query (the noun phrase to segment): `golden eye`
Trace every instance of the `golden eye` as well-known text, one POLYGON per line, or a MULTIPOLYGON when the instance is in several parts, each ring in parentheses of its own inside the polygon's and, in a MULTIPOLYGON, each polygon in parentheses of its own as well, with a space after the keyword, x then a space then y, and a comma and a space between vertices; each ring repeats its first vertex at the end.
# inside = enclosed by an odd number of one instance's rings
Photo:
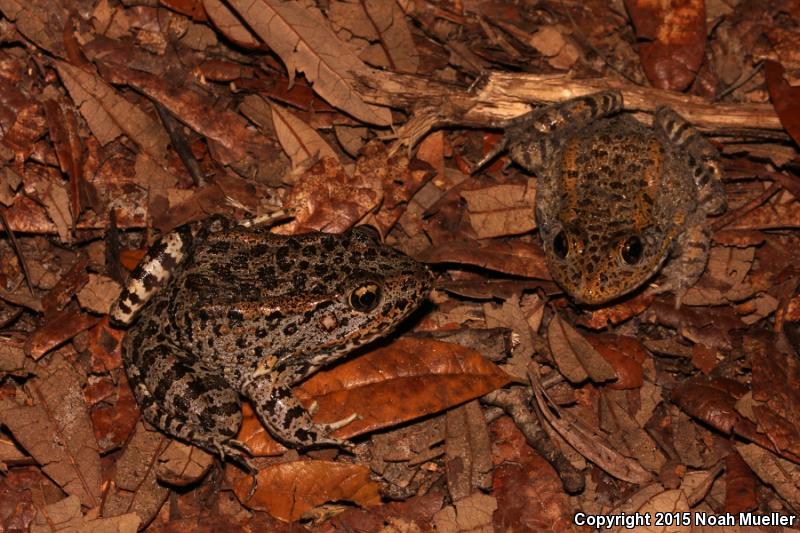
POLYGON ((565 233, 562 229, 556 235, 553 240, 552 244, 555 255, 561 259, 565 259, 567 257, 569 250, 569 243, 565 233))
POLYGON ((374 309, 380 303, 381 295, 381 290, 380 286, 372 282, 368 282, 360 286, 351 292, 348 301, 350 306, 355 310, 361 312, 368 312, 374 309))
POLYGON ((631 236, 623 242, 620 252, 621 257, 624 263, 631 266, 637 264, 642 259, 643 251, 643 244, 638 236, 631 236))

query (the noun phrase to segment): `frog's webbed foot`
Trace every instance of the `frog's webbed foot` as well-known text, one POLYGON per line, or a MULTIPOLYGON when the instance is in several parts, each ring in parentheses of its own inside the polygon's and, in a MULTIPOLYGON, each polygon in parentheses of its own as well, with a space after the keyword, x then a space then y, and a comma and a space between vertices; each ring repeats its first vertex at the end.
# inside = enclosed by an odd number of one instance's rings
POLYGON ((654 116, 654 127, 660 129, 671 142, 685 151, 688 157, 688 166, 693 172, 693 178, 698 190, 698 200, 707 214, 718 214, 724 211, 727 203, 724 189, 722 185, 722 171, 718 152, 713 146, 698 130, 670 108, 662 106, 657 109, 654 116))
POLYGON ((684 295, 700 278, 707 264, 711 240, 710 231, 705 222, 705 215, 698 214, 678 240, 675 255, 662 270, 663 282, 656 286, 652 286, 645 292, 655 295, 674 290, 675 296, 675 309, 680 308, 684 295))
MULTIPOLYGON (((332 423, 320 424, 313 422, 311 413, 302 406, 292 393, 291 384, 295 376, 290 368, 282 371, 273 370, 260 374, 244 385, 242 393, 250 399, 259 418, 275 437, 284 443, 297 447, 307 447, 323 445, 331 445, 351 451, 353 445, 347 441, 330 437, 333 432, 358 418, 358 414, 353 414, 341 420, 332 423)), ((317 410, 312 406, 312 411, 317 410)))

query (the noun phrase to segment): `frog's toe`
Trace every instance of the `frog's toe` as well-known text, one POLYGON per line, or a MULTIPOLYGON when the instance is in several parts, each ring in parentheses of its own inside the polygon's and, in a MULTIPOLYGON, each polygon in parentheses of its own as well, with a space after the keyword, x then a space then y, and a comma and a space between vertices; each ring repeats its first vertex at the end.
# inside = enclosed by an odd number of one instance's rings
POLYGON ((676 310, 680 308, 682 304, 682 300, 688 289, 688 287, 681 286, 680 284, 670 281, 666 281, 659 285, 651 284, 646 291, 644 295, 650 295, 655 296, 669 292, 674 291, 675 302, 674 307, 676 310))
POLYGON ((348 440, 338 439, 326 436, 317 438, 314 443, 315 446, 322 445, 334 446, 350 453, 354 453, 355 445, 348 440))
POLYGON ((235 439, 231 439, 221 442, 214 442, 213 447, 217 452, 222 462, 227 458, 241 466, 251 473, 258 471, 251 459, 252 452, 247 445, 242 442, 235 439))
POLYGON ((244 452, 250 456, 254 455, 252 451, 246 443, 237 439, 230 439, 225 442, 228 446, 244 452))
POLYGON ((351 423, 356 420, 361 419, 361 416, 356 413, 352 413, 351 415, 340 420, 334 422, 320 425, 328 432, 332 432, 351 423))

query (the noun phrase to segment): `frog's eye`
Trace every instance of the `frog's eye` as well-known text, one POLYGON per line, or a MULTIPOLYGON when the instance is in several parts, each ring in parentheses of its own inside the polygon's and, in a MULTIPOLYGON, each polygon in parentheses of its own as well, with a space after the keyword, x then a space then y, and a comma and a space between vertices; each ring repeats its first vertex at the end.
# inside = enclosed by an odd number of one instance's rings
POLYGON ((569 243, 565 232, 561 229, 555 236, 552 244, 555 255, 561 259, 565 259, 568 254, 569 250, 569 243))
POLYGON ((637 236, 632 236, 623 242, 622 247, 620 252, 623 262, 628 265, 635 265, 641 260, 643 252, 643 245, 641 239, 637 236))
POLYGON ((381 296, 381 290, 380 286, 372 282, 368 282, 360 286, 351 292, 348 301, 350 306, 355 310, 361 312, 368 312, 374 309, 379 304, 381 296))

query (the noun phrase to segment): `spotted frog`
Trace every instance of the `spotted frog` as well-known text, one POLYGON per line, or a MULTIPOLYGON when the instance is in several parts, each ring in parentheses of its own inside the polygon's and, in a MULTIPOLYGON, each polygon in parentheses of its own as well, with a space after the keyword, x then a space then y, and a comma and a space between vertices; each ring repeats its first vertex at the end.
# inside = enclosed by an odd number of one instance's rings
POLYGON ((650 290, 655 293, 674 290, 678 307, 683 295, 698 279, 706 266, 710 244, 710 233, 706 215, 723 212, 726 205, 717 151, 699 132, 671 109, 662 106, 656 110, 651 128, 620 112, 623 107, 622 95, 616 91, 606 91, 542 108, 512 120, 508 125, 501 148, 507 148, 512 160, 537 175, 536 216, 547 262, 554 278, 565 291, 579 303, 595 305, 614 300, 638 288, 653 277, 663 267, 663 282, 650 290))
POLYGON ((432 275, 424 265, 381 243, 372 229, 358 227, 342 234, 311 233, 292 236, 275 235, 263 227, 243 227, 225 218, 215 217, 203 222, 185 225, 160 238, 135 269, 111 312, 111 319, 120 325, 132 325, 123 343, 123 359, 130 382, 145 419, 168 434, 249 466, 247 448, 235 438, 241 422, 240 394, 250 400, 258 416, 273 435, 286 444, 301 447, 323 444, 344 444, 329 435, 338 426, 315 424, 293 395, 291 387, 322 367, 380 336, 388 334, 424 300, 432 285, 432 275))

